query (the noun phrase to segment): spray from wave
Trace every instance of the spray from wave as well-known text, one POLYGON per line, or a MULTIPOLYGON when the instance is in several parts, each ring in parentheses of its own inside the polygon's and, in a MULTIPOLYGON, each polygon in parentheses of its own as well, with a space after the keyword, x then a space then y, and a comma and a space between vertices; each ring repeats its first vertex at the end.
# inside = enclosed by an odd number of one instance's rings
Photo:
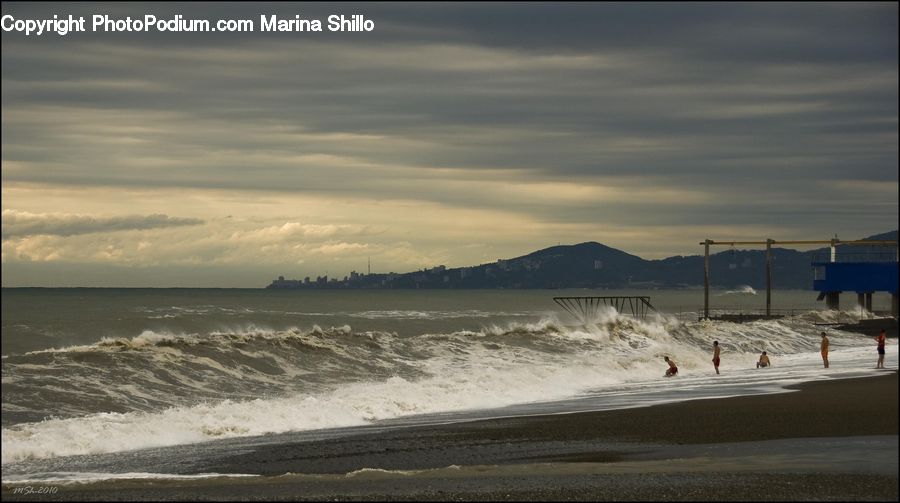
POLYGON ((757 291, 749 285, 741 285, 733 290, 729 290, 719 294, 719 296, 732 295, 744 295, 757 296, 757 291))

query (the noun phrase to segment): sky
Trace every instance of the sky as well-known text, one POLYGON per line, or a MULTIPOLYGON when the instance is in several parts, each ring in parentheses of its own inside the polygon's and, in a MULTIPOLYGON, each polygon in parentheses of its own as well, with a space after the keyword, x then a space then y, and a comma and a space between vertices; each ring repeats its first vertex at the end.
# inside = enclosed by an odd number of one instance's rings
POLYGON ((898 5, 894 3, 777 3, 359 4, 227 3, 189 4, 3 4, 2 13, 22 20, 74 16, 108 15, 113 18, 254 19, 254 32, 71 32, 66 35, 2 31, 2 286, 263 287, 274 277, 343 276, 351 272, 406 272, 439 265, 459 267, 519 256, 553 245, 596 241, 648 259, 700 253, 703 239, 856 239, 898 228, 898 5), (261 32, 259 16, 297 16, 310 20, 359 13, 375 23, 371 32, 261 32))

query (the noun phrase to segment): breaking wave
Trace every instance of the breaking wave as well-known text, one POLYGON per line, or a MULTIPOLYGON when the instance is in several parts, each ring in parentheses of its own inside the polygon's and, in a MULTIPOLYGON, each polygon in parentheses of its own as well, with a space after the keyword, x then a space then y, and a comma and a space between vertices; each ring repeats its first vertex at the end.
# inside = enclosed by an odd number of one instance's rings
MULTIPOLYGON (((279 330, 250 326, 200 333, 162 333, 147 331, 133 337, 103 338, 96 343, 10 355, 3 360, 3 463, 70 455, 100 453, 200 442, 214 439, 367 424, 379 420, 416 414, 496 408, 508 405, 567 398, 596 388, 659 378, 664 354, 674 357, 685 374, 708 366, 711 343, 717 339, 730 359, 750 366, 762 349, 774 356, 816 351, 818 342, 816 321, 828 316, 814 311, 797 317, 743 324, 691 322, 660 316, 643 321, 606 310, 594 325, 572 327, 550 317, 534 323, 512 323, 467 330, 403 337, 391 332, 357 331, 349 326, 279 330)), ((834 334, 831 346, 852 345, 851 336, 834 334)))

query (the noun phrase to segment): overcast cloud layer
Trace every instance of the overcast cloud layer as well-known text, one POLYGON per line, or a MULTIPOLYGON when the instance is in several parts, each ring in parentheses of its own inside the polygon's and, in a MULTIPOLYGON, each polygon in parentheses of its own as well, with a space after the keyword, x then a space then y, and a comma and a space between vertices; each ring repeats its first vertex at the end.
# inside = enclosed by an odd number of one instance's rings
POLYGON ((559 243, 598 241, 647 258, 699 253, 702 239, 853 239, 898 228, 898 4, 502 4, 346 5, 281 4, 45 5, 3 3, 3 12, 20 18, 91 14, 257 20, 260 14, 325 18, 329 14, 363 14, 377 23, 373 33, 134 34, 2 35, 2 261, 4 286, 263 286, 274 276, 338 275, 364 270, 370 256, 375 271, 407 271, 436 265, 463 266, 514 256, 559 243))

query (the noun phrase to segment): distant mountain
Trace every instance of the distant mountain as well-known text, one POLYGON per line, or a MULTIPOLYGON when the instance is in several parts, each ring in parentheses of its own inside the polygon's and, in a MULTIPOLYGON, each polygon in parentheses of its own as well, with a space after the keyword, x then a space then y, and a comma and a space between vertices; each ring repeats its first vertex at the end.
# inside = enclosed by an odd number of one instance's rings
MULTIPOLYGON (((676 256, 658 260, 647 260, 596 242, 586 242, 580 244, 555 246, 518 257, 470 267, 448 268, 441 266, 403 274, 353 274, 343 280, 320 278, 306 281, 277 279, 266 288, 451 288, 455 289, 510 288, 684 288, 703 285, 704 256, 700 255, 676 256)), ((765 288, 765 249, 753 250, 725 250, 710 255, 710 281, 713 286, 729 288, 746 285, 756 288, 765 288)), ((804 252, 783 248, 772 248, 773 282, 775 288, 811 288, 813 279, 812 260, 826 258, 831 249, 825 247, 804 252)), ((838 255, 853 254, 861 256, 883 255, 886 251, 883 247, 839 245, 838 255)), ((897 240, 897 230, 864 238, 866 240, 897 240)))

